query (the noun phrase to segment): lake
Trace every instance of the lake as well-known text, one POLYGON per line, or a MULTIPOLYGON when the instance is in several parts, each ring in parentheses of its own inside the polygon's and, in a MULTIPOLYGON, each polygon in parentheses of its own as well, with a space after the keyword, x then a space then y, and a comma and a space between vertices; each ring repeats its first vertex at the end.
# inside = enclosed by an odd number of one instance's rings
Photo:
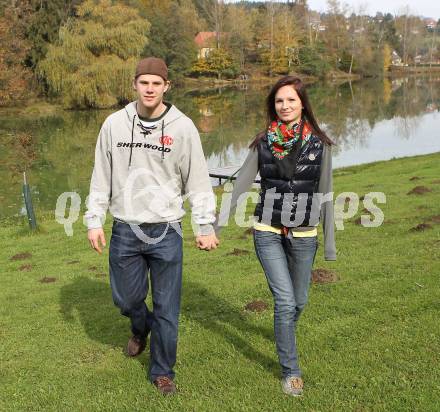
MULTIPOLYGON (((440 119, 439 115, 440 97, 440 76, 365 80, 340 84, 316 83, 309 86, 309 96, 317 118, 325 131, 336 143, 333 155, 335 168, 406 156, 431 153, 440 151, 440 119)), ((100 126, 110 111, 60 111, 49 116, 24 116, 17 118, 0 109, 0 136, 3 146, 0 156, 0 218, 25 214, 21 192, 23 179, 22 172, 26 169, 33 196, 34 206, 38 215, 38 210, 54 210, 58 196, 62 193, 74 191, 79 193, 83 203, 87 195, 93 164, 94 147, 100 126)), ((270 87, 266 85, 243 85, 235 87, 201 90, 173 89, 166 98, 193 119, 200 132, 205 155, 210 168, 242 164, 250 141, 265 125, 264 99, 270 87)))

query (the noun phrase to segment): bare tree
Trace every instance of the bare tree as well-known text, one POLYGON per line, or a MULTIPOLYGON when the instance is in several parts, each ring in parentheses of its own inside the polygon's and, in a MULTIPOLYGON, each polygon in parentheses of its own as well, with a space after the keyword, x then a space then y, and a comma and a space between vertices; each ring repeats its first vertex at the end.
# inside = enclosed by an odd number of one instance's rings
POLYGON ((221 45, 221 35, 223 31, 225 15, 226 15, 226 8, 223 0, 203 0, 199 3, 203 11, 203 14, 207 17, 208 23, 212 29, 213 28, 216 33, 216 46, 218 50, 221 45))

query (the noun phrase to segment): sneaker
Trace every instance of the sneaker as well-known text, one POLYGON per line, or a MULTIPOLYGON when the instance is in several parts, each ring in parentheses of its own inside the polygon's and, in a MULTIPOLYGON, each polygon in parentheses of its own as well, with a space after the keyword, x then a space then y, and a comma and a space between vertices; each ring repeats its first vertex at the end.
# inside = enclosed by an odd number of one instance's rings
POLYGON ((146 344, 146 338, 141 337, 136 335, 133 335, 129 340, 127 344, 126 351, 127 355, 131 357, 135 357, 139 355, 145 350, 146 344))
POLYGON ((303 392, 303 386, 304 386, 302 378, 297 376, 291 376, 282 379, 281 384, 284 393, 291 396, 301 396, 303 392))
POLYGON ((166 376, 160 376, 153 381, 153 383, 161 393, 165 395, 169 395, 174 394, 177 390, 176 386, 171 378, 170 378, 166 376))

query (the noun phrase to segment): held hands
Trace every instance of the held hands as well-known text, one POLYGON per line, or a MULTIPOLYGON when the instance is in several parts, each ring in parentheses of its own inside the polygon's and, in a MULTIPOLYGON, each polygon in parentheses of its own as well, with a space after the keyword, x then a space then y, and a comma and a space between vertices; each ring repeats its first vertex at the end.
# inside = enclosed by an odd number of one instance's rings
MULTIPOLYGON (((88 239, 90 244, 92 248, 100 254, 102 253, 102 248, 106 246, 106 242, 104 232, 102 228, 96 229, 88 229, 88 239)), ((217 248, 219 241, 214 232, 213 234, 207 235, 198 235, 196 238, 196 245, 200 250, 204 250, 209 251, 217 248)))
POLYGON ((102 253, 102 251, 101 247, 105 247, 106 246, 106 242, 104 232, 102 228, 97 228, 99 229, 89 229, 88 232, 88 239, 90 244, 92 248, 100 254, 102 253), (100 242, 101 244, 103 246, 100 246, 100 242))
POLYGON ((204 250, 209 251, 215 249, 216 249, 219 244, 219 241, 215 233, 211 233, 213 234, 205 235, 198 235, 196 238, 196 245, 200 250, 204 250))

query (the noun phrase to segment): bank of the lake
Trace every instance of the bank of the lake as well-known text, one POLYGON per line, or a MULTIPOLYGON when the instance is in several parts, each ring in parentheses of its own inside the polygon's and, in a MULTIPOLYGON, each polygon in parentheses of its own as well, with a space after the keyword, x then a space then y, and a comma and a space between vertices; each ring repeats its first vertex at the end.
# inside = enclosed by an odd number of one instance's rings
MULTIPOLYGON (((51 213, 39 217, 42 231, 29 235, 25 222, 18 226, 10 224, 0 227, 1 290, 0 341, 1 377, 0 410, 213 410, 267 410, 288 411, 299 408, 308 410, 436 410, 440 401, 439 390, 440 337, 438 333, 440 253, 440 152, 430 155, 399 159, 335 170, 335 194, 349 191, 363 195, 372 191, 386 193, 387 203, 378 205, 384 213, 385 221, 379 228, 365 228, 357 223, 363 207, 345 223, 345 230, 336 232, 338 256, 337 262, 323 262, 322 245, 318 251, 315 267, 333 271, 339 279, 334 283, 313 285, 308 306, 299 324, 298 342, 306 389, 303 399, 287 398, 280 390, 273 335, 272 299, 261 269, 255 257, 251 237, 245 229, 232 224, 222 232, 220 249, 209 253, 196 251, 188 219, 184 220, 184 277, 177 371, 178 396, 170 398, 161 397, 145 378, 149 355, 144 354, 138 359, 128 359, 122 352, 129 335, 128 323, 112 304, 108 276, 108 249, 101 257, 91 251, 86 240, 86 229, 79 221, 73 225, 73 237, 68 237, 51 213), (264 301, 269 308, 257 314, 244 309, 251 301, 264 301)), ((111 222, 108 218, 105 232, 109 236, 111 222)))
MULTIPOLYGON (((220 79, 213 77, 185 77, 179 80, 176 84, 171 80, 172 87, 183 88, 189 91, 194 90, 206 92, 212 90, 216 90, 220 87, 225 88, 225 87, 240 88, 259 85, 272 85, 275 81, 284 75, 275 75, 270 76, 261 71, 253 71, 251 75, 244 80, 239 78, 229 79, 220 79)), ((72 110, 72 108, 64 108, 61 98, 52 97, 50 99, 38 94, 31 93, 27 100, 10 102, 10 105, 1 107, 0 108, 3 113, 10 113, 11 115, 30 116, 39 116, 50 115, 63 110, 72 110)), ((291 73, 291 75, 300 77, 306 84, 311 84, 324 80, 341 83, 351 81, 361 80, 363 77, 356 74, 351 74, 340 71, 331 71, 325 78, 309 75, 302 73, 291 73)), ((121 107, 115 106, 115 110, 121 107)), ((97 110, 91 108, 88 110, 97 110)), ((103 109, 108 110, 109 108, 103 109)))
MULTIPOLYGON (((245 89, 249 87, 268 86, 273 85, 276 80, 282 77, 282 75, 275 75, 271 76, 259 71, 255 71, 245 81, 239 78, 233 79, 219 79, 212 77, 185 77, 176 84, 171 80, 172 88, 184 89, 188 92, 194 91, 203 92, 215 91, 221 88, 232 88, 245 89)), ((75 109, 63 107, 62 99, 54 97, 49 99, 41 95, 31 93, 30 97, 26 100, 12 102, 7 106, 0 107, 0 112, 1 116, 9 115, 14 116, 22 116, 27 117, 34 116, 38 117, 52 115, 66 110, 69 111, 75 109)), ((366 80, 371 80, 372 76, 364 76, 334 70, 328 73, 323 79, 316 76, 293 72, 289 75, 300 77, 304 83, 308 85, 324 81, 334 84, 340 84, 357 81, 366 80)), ((419 70, 413 67, 405 68, 397 67, 381 76, 373 77, 376 81, 382 81, 384 77, 391 79, 411 76, 415 76, 435 74, 439 72, 440 68, 436 67, 431 70, 429 67, 424 67, 419 70)), ((103 110, 117 110, 123 106, 117 106, 112 108, 100 109, 103 110)), ((99 109, 91 108, 87 110, 101 110, 99 109)))

